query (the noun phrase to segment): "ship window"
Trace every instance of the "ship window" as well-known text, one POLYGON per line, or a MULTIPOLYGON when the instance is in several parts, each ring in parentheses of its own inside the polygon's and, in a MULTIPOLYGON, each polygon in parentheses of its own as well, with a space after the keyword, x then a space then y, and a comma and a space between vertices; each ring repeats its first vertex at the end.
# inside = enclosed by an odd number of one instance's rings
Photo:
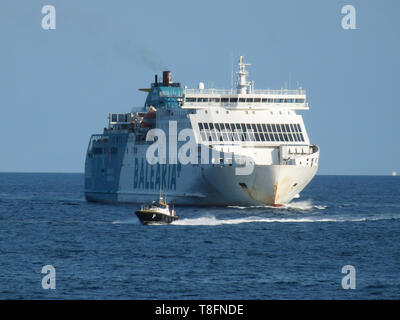
POLYGON ((291 132, 295 132, 293 124, 290 124, 291 132))
POLYGON ((248 134, 250 141, 255 141, 254 129, 253 131, 253 129, 249 129, 248 134))
POLYGON ((209 123, 209 127, 211 130, 214 129, 214 124, 213 123, 209 123))
POLYGON ((288 137, 291 142, 293 141, 293 137, 291 133, 290 134, 289 132, 288 137))
POLYGON ((229 132, 228 133, 229 141, 234 141, 233 133, 231 131, 229 132))
POLYGON ((268 124, 266 125, 268 130, 265 131, 272 132, 271 126, 272 125, 268 124))
POLYGON ((243 123, 242 122, 241 127, 242 131, 245 132, 246 132, 246 125, 243 123))
POLYGON ((251 125, 250 124, 246 124, 247 129, 251 129, 251 125))
POLYGON ((219 132, 220 128, 220 127, 218 123, 216 123, 215 126, 216 130, 218 130, 219 132))
POLYGON ((302 133, 300 133, 301 141, 304 142, 304 137, 302 133))
POLYGON ((266 98, 262 98, 262 102, 268 102, 268 99, 266 98))
POLYGON ((270 138, 271 141, 275 141, 274 135, 271 133, 269 134, 270 138))
POLYGON ((230 98, 230 102, 233 103, 231 102, 235 103, 238 102, 238 98, 237 97, 235 98, 230 98))
POLYGON ((223 130, 222 132, 224 142, 225 141, 229 141, 229 137, 226 130, 223 130))
POLYGON ((203 130, 203 124, 202 123, 198 123, 199 129, 202 130, 203 130))
POLYGON ((297 124, 298 132, 302 133, 300 132, 302 132, 301 128, 299 124, 297 124))
POLYGON ((261 98, 254 98, 254 102, 261 102, 261 98))
POLYGON ((257 125, 258 132, 262 132, 261 126, 262 125, 258 124, 257 125))
POLYGON ((293 99, 291 98, 289 99, 287 99, 287 103, 293 103, 293 99))
POLYGON ((304 99, 295 99, 295 102, 298 103, 304 103, 304 99))
POLYGON ((251 126, 254 132, 257 132, 257 129, 255 124, 251 124, 251 126))
POLYGON ((263 130, 261 131, 266 132, 267 132, 267 129, 265 124, 263 124, 261 125, 263 130))
POLYGON ((284 134, 280 133, 279 134, 280 141, 284 141, 283 135, 284 134))
POLYGON ((258 133, 255 133, 256 141, 260 141, 260 138, 258 133))
POLYGON ((281 130, 281 131, 285 133, 286 131, 284 124, 280 124, 281 130))
POLYGON ((236 130, 241 130, 241 126, 238 122, 238 124, 236 124, 236 130))
POLYGON ((212 102, 220 102, 220 99, 218 98, 209 98, 209 101, 212 102))
POLYGON ((186 99, 186 102, 196 102, 196 98, 192 97, 186 97, 185 101, 186 99))
POLYGON ((229 98, 221 98, 221 102, 225 103, 223 102, 229 102, 229 98))
POLYGON ((103 152, 103 148, 100 148, 96 147, 98 148, 93 148, 93 153, 96 154, 102 154, 103 152))
POLYGON ((285 124, 286 132, 290 132, 290 128, 288 124, 285 124))
POLYGON ((246 102, 253 102, 253 98, 246 98, 246 102))
POLYGON ((280 134, 281 130, 280 125, 278 124, 276 124, 277 132, 279 132, 280 134))
POLYGON ((216 138, 217 141, 222 141, 222 135, 220 131, 216 131, 217 140, 216 138))
POLYGON ((272 130, 274 133, 277 132, 275 124, 271 124, 272 128, 272 130))
POLYGON ((246 99, 244 98, 239 98, 239 102, 246 102, 246 99))
POLYGON ((234 142, 235 141, 240 141, 240 140, 239 136, 237 132, 233 131, 234 142))

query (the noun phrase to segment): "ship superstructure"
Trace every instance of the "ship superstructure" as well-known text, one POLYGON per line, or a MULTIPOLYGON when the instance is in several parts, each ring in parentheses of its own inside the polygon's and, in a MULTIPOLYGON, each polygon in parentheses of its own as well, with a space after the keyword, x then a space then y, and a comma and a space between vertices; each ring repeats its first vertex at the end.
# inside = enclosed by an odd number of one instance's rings
POLYGON ((128 202, 139 203, 156 199, 160 189, 165 190, 169 198, 177 204, 194 205, 253 205, 264 204, 278 206, 289 202, 301 192, 314 176, 318 168, 319 148, 311 144, 301 115, 296 112, 309 109, 305 91, 301 88, 294 90, 255 90, 253 82, 247 81, 248 71, 241 55, 239 62, 236 88, 229 90, 206 88, 200 82, 197 89, 182 88, 180 84, 172 82, 171 72, 165 70, 161 83, 156 77, 150 88, 141 90, 149 93, 142 109, 125 114, 110 114, 108 128, 101 134, 91 136, 85 166, 85 194, 87 199, 93 201, 128 202), (158 164, 148 157, 156 141, 165 145, 167 153, 157 152, 158 164), (154 128, 165 133, 165 142, 159 141, 162 136, 151 138, 154 132, 154 128))

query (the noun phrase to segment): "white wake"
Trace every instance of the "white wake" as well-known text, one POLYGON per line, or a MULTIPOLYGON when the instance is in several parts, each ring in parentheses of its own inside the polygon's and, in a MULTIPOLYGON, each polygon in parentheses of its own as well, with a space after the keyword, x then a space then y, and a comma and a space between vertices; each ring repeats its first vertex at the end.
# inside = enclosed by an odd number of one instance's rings
POLYGON ((238 209, 242 210, 249 209, 270 209, 270 208, 278 210, 283 209, 288 209, 304 211, 317 209, 318 210, 323 210, 327 208, 327 206, 325 205, 314 205, 311 200, 305 200, 301 201, 296 201, 277 207, 267 205, 255 206, 227 206, 230 208, 238 209))
POLYGON ((207 226, 230 225, 246 223, 311 223, 348 222, 355 222, 374 221, 392 219, 400 219, 400 216, 385 216, 363 217, 329 217, 325 218, 319 217, 288 218, 268 218, 253 216, 244 218, 224 219, 219 219, 214 216, 209 216, 194 218, 187 218, 181 219, 172 223, 173 225, 188 226, 207 226))

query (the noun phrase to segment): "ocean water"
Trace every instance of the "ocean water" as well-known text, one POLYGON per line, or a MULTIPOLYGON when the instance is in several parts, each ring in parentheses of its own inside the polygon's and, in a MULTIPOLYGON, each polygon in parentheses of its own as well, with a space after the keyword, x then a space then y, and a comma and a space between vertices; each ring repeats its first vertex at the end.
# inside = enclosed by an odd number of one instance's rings
POLYGON ((272 299, 400 299, 400 177, 366 176, 316 176, 300 197, 281 209, 264 206, 251 207, 176 207, 180 220, 170 225, 158 226, 142 226, 134 214, 137 205, 117 205, 90 203, 83 198, 83 174, 50 174, 0 173, 0 299, 272 299), (46 265, 53 265, 56 271, 56 289, 42 289, 42 268, 46 265), (344 265, 353 265, 355 289, 343 289, 341 280, 348 275, 341 270, 344 265))

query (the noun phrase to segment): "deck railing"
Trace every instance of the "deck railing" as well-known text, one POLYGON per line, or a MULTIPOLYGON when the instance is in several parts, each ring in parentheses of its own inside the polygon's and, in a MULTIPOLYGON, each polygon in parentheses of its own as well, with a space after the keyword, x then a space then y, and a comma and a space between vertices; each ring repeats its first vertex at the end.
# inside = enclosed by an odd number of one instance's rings
MULTIPOLYGON (((255 94, 253 95, 306 95, 306 91, 302 89, 297 89, 293 90, 285 89, 274 90, 270 89, 255 89, 245 95, 255 94)), ((239 94, 236 89, 224 90, 226 89, 215 89, 211 88, 207 89, 187 89, 189 88, 183 90, 185 95, 192 94, 203 94, 226 95, 239 95, 239 94)))

